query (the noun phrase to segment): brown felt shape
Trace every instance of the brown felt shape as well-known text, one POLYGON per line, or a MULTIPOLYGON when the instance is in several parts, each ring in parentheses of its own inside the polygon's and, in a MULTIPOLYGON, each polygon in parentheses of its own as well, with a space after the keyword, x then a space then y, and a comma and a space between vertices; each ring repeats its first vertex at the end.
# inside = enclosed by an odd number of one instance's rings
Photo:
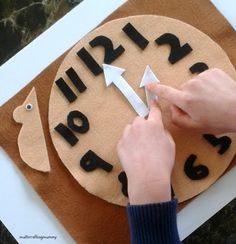
MULTIPOLYGON (((21 91, 4 105, 0 107, 0 144, 9 155, 20 170, 39 195, 70 234, 76 243, 87 244, 106 243, 121 244, 126 244, 130 243, 126 212, 125 208, 110 204, 87 192, 71 175, 59 158, 53 146, 48 127, 48 103, 50 94, 50 90, 59 66, 68 52, 66 52, 51 64, 38 76, 21 91), (24 101, 33 86, 36 86, 40 107, 40 112, 50 159, 51 170, 50 174, 35 173, 32 169, 23 163, 20 157, 17 142, 20 126, 16 124, 12 117, 13 110, 24 101)), ((201 0, 196 1, 190 0, 170 0, 166 1, 158 0, 129 0, 102 23, 119 18, 133 15, 148 14, 156 14, 170 17, 184 21, 196 27, 206 33, 224 49, 230 58, 232 63, 236 66, 236 52, 235 48, 236 32, 210 2, 211 1, 201 0)), ((208 159, 209 151, 197 156, 196 164, 208 162, 201 159, 208 159)), ((197 62, 205 62, 212 69, 211 63, 208 64, 204 54, 201 59, 193 60, 185 70, 187 70, 193 64, 197 62)), ((198 138, 204 142, 211 153, 217 152, 218 148, 211 145, 203 138, 198 138)), ((98 80, 91 80, 88 86, 87 79, 82 81, 89 87, 83 94, 79 94, 78 99, 86 94, 90 87, 98 80)), ((189 200, 178 205, 179 210, 189 203, 189 200)), ((236 160, 234 158, 229 169, 236 164, 236 160)), ((68 77, 64 73, 67 84, 71 83, 68 77)), ((73 91, 78 94, 76 88, 71 84, 73 91)), ((122 46, 126 34, 123 32, 122 41, 122 46)), ((83 24, 79 22, 75 24, 80 28, 83 24)), ((216 157, 225 157, 228 151, 223 155, 219 155, 216 157)), ((11 82, 18 83, 17 77, 11 82)), ((175 65, 179 66, 182 61, 178 61, 175 65)), ((82 142, 82 137, 78 134, 80 140, 78 143, 82 142)), ((60 122, 66 123, 66 117, 60 122)), ((63 104, 65 99, 61 93, 63 104)), ((115 128, 116 121, 112 121, 115 128)), ((155 59, 160 59, 158 54, 155 59)), ((149 46, 142 52, 146 52, 149 46)), ((121 191, 121 185, 119 185, 119 191, 121 191)), ((149 42, 154 41, 158 36, 149 42)), ((137 29, 142 32, 137 25, 137 29)), ((180 134, 175 136, 180 138, 180 134)), ((67 147, 72 147, 68 143, 67 147)), ((191 148, 195 148, 194 143, 191 148)))
MULTIPOLYGON (((79 98, 68 106, 67 100, 62 97, 55 84, 52 86, 49 104, 49 124, 52 140, 61 160, 76 180, 89 192, 109 202, 121 205, 126 205, 128 200, 120 190, 120 184, 116 176, 122 171, 116 151, 116 145, 126 125, 132 122, 136 115, 134 110, 114 85, 106 87, 103 73, 95 77, 79 59, 75 53, 83 47, 102 65, 104 58, 104 47, 91 48, 89 44, 91 40, 100 35, 108 37, 116 47, 122 43, 126 51, 111 64, 126 69, 123 76, 141 98, 145 101, 144 89, 140 89, 139 85, 146 65, 150 65, 162 83, 177 88, 184 82, 195 76, 189 72, 189 67, 200 60, 204 60, 210 67, 217 67, 222 69, 230 75, 236 77, 235 70, 224 51, 209 37, 195 28, 178 20, 160 16, 145 15, 147 16, 135 16, 117 20, 110 22, 91 32, 74 46, 65 58, 58 70, 55 80, 64 76, 65 71, 70 67, 74 68, 81 78, 88 84, 86 93, 82 94, 79 98), (90 130, 85 134, 79 136, 80 142, 72 148, 67 146, 66 142, 60 138, 54 130, 55 125, 64 120, 68 113, 78 108, 88 117, 90 122, 90 130), (90 149, 96 152, 106 161, 114 165, 113 171, 109 173, 99 170, 88 173, 78 167, 78 162, 85 153, 90 149), (192 51, 178 58, 178 62, 172 64, 167 60, 175 46, 165 45, 158 46, 155 42, 156 38, 162 36, 168 32, 170 36, 179 40, 181 46, 187 42, 191 47, 192 51), (124 33, 121 29, 128 23, 133 24, 150 42, 144 51, 140 50, 124 33), (145 28, 149 25, 153 28, 145 28)), ((177 198, 181 202, 191 198, 207 188, 225 171, 234 156, 236 149, 235 135, 231 134, 232 143, 226 154, 222 157, 202 139, 202 135, 180 129, 171 124, 168 103, 161 100, 164 122, 166 127, 171 131, 176 142, 177 152, 175 165, 172 180, 172 186, 177 198), (186 158, 191 154, 196 154, 198 159, 193 165, 197 167, 198 162, 204 162, 209 170, 209 175, 201 180, 195 181, 185 174, 184 169, 186 158)))
POLYGON ((22 105, 18 107, 14 110, 13 117, 16 122, 22 124, 22 126, 18 136, 18 144, 20 155, 23 161, 32 168, 42 172, 46 172, 50 171, 50 164, 45 140, 39 110, 36 92, 35 88, 33 88, 22 105))

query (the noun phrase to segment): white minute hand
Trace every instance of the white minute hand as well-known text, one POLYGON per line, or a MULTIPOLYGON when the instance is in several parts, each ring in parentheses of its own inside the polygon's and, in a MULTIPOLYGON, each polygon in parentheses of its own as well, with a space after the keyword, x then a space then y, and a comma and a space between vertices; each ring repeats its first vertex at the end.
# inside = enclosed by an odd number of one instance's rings
POLYGON ((141 87, 145 87, 146 100, 149 107, 149 103, 152 99, 153 100, 157 99, 157 95, 150 91, 146 88, 146 85, 152 83, 160 83, 159 79, 156 76, 151 69, 149 65, 147 65, 145 69, 144 74, 141 81, 140 85, 140 89, 141 87))
POLYGON ((112 83, 114 83, 117 88, 119 89, 129 102, 132 106, 139 116, 144 117, 149 113, 149 110, 145 104, 128 83, 122 76, 125 70, 121 68, 115 66, 104 64, 103 63, 103 68, 105 79, 106 85, 108 86, 112 83))

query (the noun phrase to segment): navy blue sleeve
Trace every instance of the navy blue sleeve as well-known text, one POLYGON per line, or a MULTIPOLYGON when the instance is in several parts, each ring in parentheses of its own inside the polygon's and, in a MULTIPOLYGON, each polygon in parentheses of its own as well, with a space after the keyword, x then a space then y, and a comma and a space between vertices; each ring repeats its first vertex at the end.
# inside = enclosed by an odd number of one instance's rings
POLYGON ((127 208, 129 224, 130 231, 131 237, 131 243, 134 244, 178 244, 182 242, 180 242, 177 228, 176 215, 177 200, 173 199, 172 201, 154 204, 136 205, 128 205, 127 208))

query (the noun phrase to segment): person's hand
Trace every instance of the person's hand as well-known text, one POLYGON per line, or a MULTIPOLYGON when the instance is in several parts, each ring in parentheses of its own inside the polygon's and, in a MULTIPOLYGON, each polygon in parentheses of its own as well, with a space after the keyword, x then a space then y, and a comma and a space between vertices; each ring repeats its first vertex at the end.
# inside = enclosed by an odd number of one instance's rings
POLYGON ((162 202, 167 201, 171 199, 171 191, 170 180, 175 157, 175 144, 169 132, 165 130, 162 120, 161 112, 156 103, 157 102, 151 102, 151 108, 147 120, 140 117, 135 118, 132 124, 126 126, 122 137, 117 146, 118 155, 124 170, 126 173, 128 180, 128 190, 129 200, 131 204, 140 204, 162 202))
POLYGON ((157 94, 158 98, 165 99, 172 104, 171 109, 172 120, 174 124, 180 127, 193 129, 200 132, 209 133, 223 133, 236 131, 236 82, 230 77, 222 71, 218 69, 211 69, 202 73, 185 83, 178 89, 163 85, 153 84, 148 85, 149 90, 157 94))

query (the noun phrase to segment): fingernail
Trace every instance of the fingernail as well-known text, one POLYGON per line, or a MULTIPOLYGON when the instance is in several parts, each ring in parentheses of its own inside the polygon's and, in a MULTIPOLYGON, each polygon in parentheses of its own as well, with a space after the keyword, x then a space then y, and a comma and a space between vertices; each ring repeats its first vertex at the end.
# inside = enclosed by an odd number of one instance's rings
POLYGON ((147 89, 152 90, 154 88, 154 84, 153 83, 149 83, 148 85, 147 83, 147 89))

